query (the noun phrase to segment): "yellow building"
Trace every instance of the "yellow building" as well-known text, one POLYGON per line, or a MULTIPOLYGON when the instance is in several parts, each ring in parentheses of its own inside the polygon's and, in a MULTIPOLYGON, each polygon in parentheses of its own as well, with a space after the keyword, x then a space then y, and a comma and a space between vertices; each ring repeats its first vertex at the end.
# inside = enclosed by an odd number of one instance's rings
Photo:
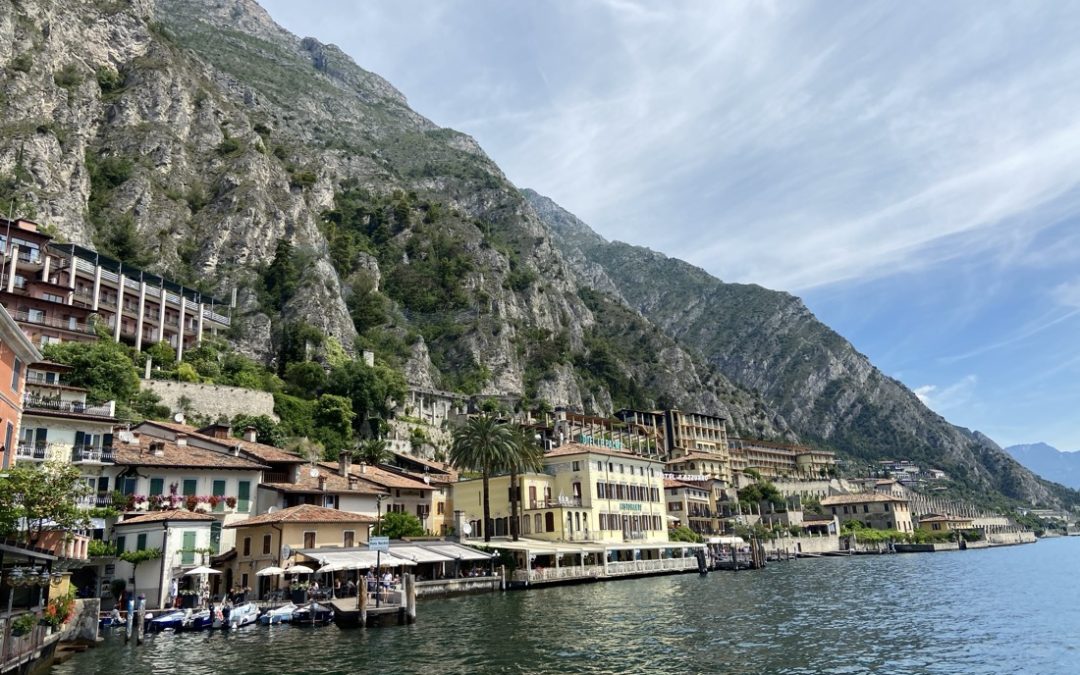
MULTIPOLYGON (((663 462, 605 448, 570 443, 547 453, 544 458, 545 472, 520 476, 521 516, 520 534, 544 540, 613 542, 647 541, 666 542, 665 505, 663 501, 663 462)), ((452 497, 455 509, 461 511, 475 537, 483 536, 482 519, 483 510, 482 479, 455 482, 452 497)), ((490 479, 491 536, 506 536, 510 534, 510 476, 498 476, 490 479)))
POLYGON ((919 528, 936 532, 946 531, 969 530, 974 528, 974 522, 972 518, 945 514, 928 514, 919 518, 919 528))
POLYGON ((295 550, 332 547, 351 548, 368 542, 369 529, 377 521, 370 516, 308 504, 304 504, 252 517, 246 520, 227 524, 225 528, 236 528, 236 554, 226 564, 223 582, 227 590, 235 585, 254 588, 258 579, 258 597, 263 597, 271 588, 271 577, 257 577, 256 573, 263 568, 274 566, 286 568, 297 561, 295 550))
POLYGON ((665 478, 664 483, 665 500, 668 520, 671 527, 678 526, 684 526, 701 535, 706 536, 714 533, 713 518, 714 514, 710 504, 710 487, 704 482, 695 485, 665 478))
POLYGON ((875 529, 909 532, 913 531, 913 523, 908 500, 891 494, 874 492, 833 495, 820 500, 821 505, 830 515, 837 516, 842 524, 847 521, 854 520, 861 522, 864 526, 875 529))
POLYGON ((818 478, 830 475, 835 472, 835 454, 827 451, 816 450, 803 446, 749 439, 731 439, 730 446, 731 469, 736 472, 744 472, 748 469, 752 469, 769 479, 797 477, 806 478, 818 478))

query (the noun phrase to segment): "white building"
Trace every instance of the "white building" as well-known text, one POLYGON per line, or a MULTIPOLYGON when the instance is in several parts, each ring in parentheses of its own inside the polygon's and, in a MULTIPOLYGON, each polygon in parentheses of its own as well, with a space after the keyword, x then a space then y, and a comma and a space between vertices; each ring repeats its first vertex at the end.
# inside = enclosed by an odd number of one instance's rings
MULTIPOLYGON (((159 558, 145 561, 136 566, 116 558, 115 577, 127 580, 128 592, 145 593, 147 601, 147 608, 156 609, 166 605, 170 582, 192 568, 209 561, 209 557, 200 552, 212 548, 211 538, 213 525, 219 521, 211 515, 183 510, 168 510, 136 515, 114 525, 114 537, 118 556, 125 551, 133 551, 157 549, 162 554, 159 558)), ((103 586, 111 580, 100 575, 103 586)))

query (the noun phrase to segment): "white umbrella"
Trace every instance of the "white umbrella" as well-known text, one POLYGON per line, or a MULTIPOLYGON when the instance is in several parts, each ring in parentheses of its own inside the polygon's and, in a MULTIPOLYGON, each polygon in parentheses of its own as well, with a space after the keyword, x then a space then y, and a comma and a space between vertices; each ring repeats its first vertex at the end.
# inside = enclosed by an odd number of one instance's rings
POLYGON ((275 576, 283 574, 286 571, 281 568, 275 566, 271 566, 262 569, 256 572, 256 576, 260 577, 267 576, 275 576))
POLYGON ((214 574, 221 574, 221 572, 205 566, 200 566, 185 572, 185 575, 191 575, 214 574))
POLYGON ((309 574, 314 573, 314 570, 306 566, 302 565, 295 565, 285 570, 285 573, 290 574, 309 574))

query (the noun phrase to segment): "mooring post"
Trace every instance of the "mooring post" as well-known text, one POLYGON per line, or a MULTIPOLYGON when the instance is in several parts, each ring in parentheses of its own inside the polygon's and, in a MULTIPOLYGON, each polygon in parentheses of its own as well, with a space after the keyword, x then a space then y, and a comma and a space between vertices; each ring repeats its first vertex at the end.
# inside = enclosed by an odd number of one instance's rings
POLYGON ((368 592, 368 586, 366 580, 362 580, 362 586, 358 590, 358 606, 361 626, 366 628, 367 624, 367 611, 369 599, 368 592))
POLYGON ((140 594, 138 600, 136 635, 137 644, 141 645, 143 640, 145 627, 145 621, 146 599, 144 594, 140 594))
POLYGON ((410 573, 405 576, 406 612, 407 623, 411 624, 416 622, 416 595, 415 578, 413 574, 410 573))

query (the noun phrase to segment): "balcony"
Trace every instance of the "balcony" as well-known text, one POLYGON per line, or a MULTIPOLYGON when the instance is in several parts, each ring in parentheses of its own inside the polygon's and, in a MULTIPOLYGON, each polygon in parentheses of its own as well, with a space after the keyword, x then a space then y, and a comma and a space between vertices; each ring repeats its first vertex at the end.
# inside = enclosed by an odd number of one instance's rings
POLYGON ((48 317, 43 314, 31 314, 25 311, 16 311, 11 314, 16 321, 81 333, 94 333, 93 328, 88 324, 79 322, 72 319, 61 319, 48 317))
POLYGON ((113 498, 112 493, 106 492, 99 492, 99 493, 88 495, 78 498, 77 505, 80 508, 90 509, 95 508, 103 508, 112 506, 113 502, 113 498))
POLYGON ((24 411, 39 410, 54 412, 79 414, 106 417, 114 417, 114 407, 110 405, 91 406, 80 402, 72 402, 53 399, 42 399, 28 396, 24 400, 24 411))
POLYGON ((109 446, 103 446, 77 445, 72 448, 71 459, 71 463, 114 463, 113 447, 109 446))
POLYGON ((544 509, 564 507, 582 507, 582 498, 578 496, 568 497, 563 497, 558 498, 534 500, 529 500, 527 509, 544 509))
POLYGON ((16 448, 16 458, 25 460, 44 461, 51 458, 51 444, 47 443, 19 443, 16 448))
POLYGON ((26 383, 29 384, 49 386, 57 386, 61 384, 59 379, 53 372, 53 377, 51 381, 47 378, 47 373, 35 372, 31 372, 26 375, 26 383))

